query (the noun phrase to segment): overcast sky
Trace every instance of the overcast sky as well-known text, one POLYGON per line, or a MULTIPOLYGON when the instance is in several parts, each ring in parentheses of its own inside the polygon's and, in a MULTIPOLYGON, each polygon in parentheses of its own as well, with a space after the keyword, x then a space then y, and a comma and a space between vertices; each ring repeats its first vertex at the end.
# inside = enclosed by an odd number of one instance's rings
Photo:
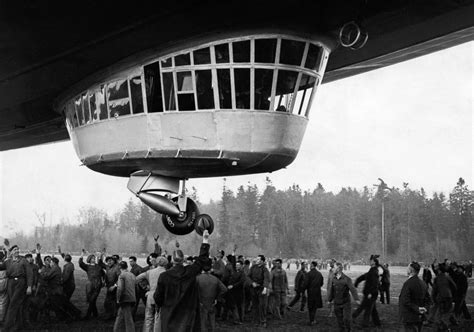
MULTIPOLYGON (((430 195, 434 192, 450 193, 459 177, 463 177, 472 190, 473 162, 474 41, 409 61, 321 86, 314 101, 307 130, 298 157, 288 168, 272 173, 227 178, 227 185, 234 190, 241 184, 256 183, 263 190, 265 177, 269 176, 276 187, 282 190, 296 182, 304 189, 313 189, 319 181, 328 190, 336 193, 343 187, 361 188, 377 183, 377 178, 383 178, 389 186, 401 187, 407 181, 412 189, 424 188, 430 195)), ((133 196, 126 187, 127 179, 107 176, 94 172, 81 165, 69 141, 0 153, 0 235, 9 236, 16 231, 30 232, 38 222, 35 213, 46 213, 48 222, 57 223, 63 217, 74 223, 79 207, 94 206, 103 209, 112 214, 120 209, 133 196)), ((196 186, 201 202, 220 199, 223 182, 222 178, 190 179, 188 186, 196 186)))

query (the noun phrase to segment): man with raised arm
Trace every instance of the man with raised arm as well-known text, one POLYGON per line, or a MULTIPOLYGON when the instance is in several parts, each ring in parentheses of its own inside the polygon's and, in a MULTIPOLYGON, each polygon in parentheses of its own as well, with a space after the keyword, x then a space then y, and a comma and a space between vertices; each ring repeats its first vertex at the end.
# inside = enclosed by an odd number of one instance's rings
POLYGON ((60 255, 61 255, 65 262, 63 266, 62 275, 62 282, 64 294, 68 300, 70 300, 75 289, 75 283, 74 272, 75 268, 73 263, 72 262, 72 258, 70 254, 68 253, 66 254, 61 251, 61 247, 59 245, 58 247, 58 251, 60 255))
POLYGON ((79 259, 79 266, 87 273, 88 281, 86 285, 86 298, 89 305, 85 319, 88 319, 92 317, 98 317, 98 312, 96 304, 97 299, 103 286, 102 280, 104 276, 104 272, 101 266, 97 264, 97 260, 101 260, 102 255, 97 259, 96 255, 91 254, 87 258, 87 263, 83 263, 83 258, 86 250, 82 249, 82 253, 79 259))
POLYGON ((173 266, 168 270, 160 274, 157 287, 154 296, 156 306, 160 309, 161 331, 164 332, 170 331, 175 332, 186 331, 190 331, 199 329, 198 310, 198 291, 196 283, 196 277, 201 273, 202 267, 209 263, 209 233, 206 229, 203 233, 203 239, 200 250, 200 254, 193 264, 183 267, 184 255, 182 251, 178 249, 173 252, 172 258, 173 266))

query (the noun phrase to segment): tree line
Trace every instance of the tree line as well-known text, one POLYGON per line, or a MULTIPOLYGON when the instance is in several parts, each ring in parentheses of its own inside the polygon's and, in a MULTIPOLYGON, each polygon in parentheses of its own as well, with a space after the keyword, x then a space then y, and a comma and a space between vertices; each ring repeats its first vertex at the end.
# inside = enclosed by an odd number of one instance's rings
MULTIPOLYGON (((471 259, 474 251, 474 192, 469 189, 461 177, 449 195, 435 193, 429 198, 423 189, 412 189, 406 182, 402 188, 382 186, 373 189, 366 186, 362 190, 343 188, 336 194, 326 190, 319 182, 314 190, 303 190, 296 184, 284 190, 278 190, 267 177, 264 190, 251 183, 238 187, 235 192, 228 188, 224 179, 220 200, 200 205, 197 192, 194 187, 190 195, 197 202, 201 211, 211 215, 215 222, 215 233, 212 237, 214 248, 223 249, 229 253, 236 243, 241 254, 252 256, 262 253, 272 257, 297 258, 334 258, 355 261, 363 259, 375 253, 381 253, 382 243, 382 203, 384 207, 386 261, 405 263, 414 259, 429 262, 434 258, 471 259)), ((152 236, 160 233, 160 242, 164 249, 173 250, 178 239, 184 252, 194 253, 200 241, 199 236, 194 233, 186 236, 175 236, 166 231, 161 222, 161 216, 134 198, 128 201, 122 209, 112 216, 97 207, 87 207, 80 210, 74 223, 61 222, 53 227, 38 226, 33 234, 17 234, 13 240, 24 248, 34 248, 35 243, 41 242, 44 247, 53 250, 59 244, 65 251, 78 252, 83 248, 91 251, 106 248, 109 253, 146 253, 153 250, 152 236)))

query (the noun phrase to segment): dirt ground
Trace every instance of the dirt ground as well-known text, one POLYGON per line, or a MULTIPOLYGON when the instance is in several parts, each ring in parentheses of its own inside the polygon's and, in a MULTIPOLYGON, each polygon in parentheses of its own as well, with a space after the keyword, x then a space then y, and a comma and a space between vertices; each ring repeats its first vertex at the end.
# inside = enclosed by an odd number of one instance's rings
MULTIPOLYGON (((251 315, 247 315, 244 325, 240 326, 233 325, 229 322, 217 321, 217 331, 235 332, 240 331, 337 331, 336 317, 328 317, 329 311, 326 301, 326 286, 323 286, 323 299, 325 307, 317 311, 316 318, 318 322, 315 326, 308 326, 308 311, 302 313, 295 311, 288 311, 282 321, 268 315, 268 327, 265 329, 257 327, 252 323, 251 315)), ((402 286, 407 277, 403 273, 407 268, 394 268, 391 277, 391 303, 383 305, 377 302, 377 309, 382 322, 382 327, 378 329, 365 329, 365 331, 400 331, 402 326, 398 321, 398 296, 402 286)), ((103 288, 98 300, 99 319, 84 321, 79 321, 68 324, 54 322, 54 317, 50 323, 43 322, 28 331, 85 331, 89 332, 96 331, 113 331, 113 321, 104 321, 99 318, 103 315, 103 305, 105 293, 103 288)), ((85 291, 86 273, 79 269, 77 262, 75 275, 76 281, 76 289, 71 301, 85 314, 88 305, 85 301, 85 291)), ((474 279, 470 278, 467 300, 470 313, 474 317, 474 279)), ((462 322, 461 326, 453 327, 452 331, 474 331, 474 320, 462 322)), ((144 305, 140 304, 137 314, 136 325, 136 330, 140 331, 143 326, 144 312, 144 305)), ((360 267, 347 271, 347 275, 354 279, 369 267, 360 267)), ((294 268, 286 272, 290 281, 291 291, 296 272, 294 268)), ((364 331, 359 325, 362 314, 354 326, 354 331, 364 331)), ((423 331, 436 331, 435 327, 428 327, 423 331)), ((327 271, 321 271, 325 279, 327 282, 327 271)), ((358 289, 359 295, 363 289, 361 284, 358 289)), ((293 293, 288 298, 288 303, 291 299, 293 293)), ((353 304, 354 310, 357 305, 353 304)))

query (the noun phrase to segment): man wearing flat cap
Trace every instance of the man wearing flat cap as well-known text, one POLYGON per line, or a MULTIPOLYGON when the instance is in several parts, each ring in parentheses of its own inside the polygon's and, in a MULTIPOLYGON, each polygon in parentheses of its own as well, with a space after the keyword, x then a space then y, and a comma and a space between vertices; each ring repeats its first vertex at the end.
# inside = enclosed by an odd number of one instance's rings
POLYGON ((203 233, 203 238, 198 259, 192 264, 187 266, 183 266, 184 258, 183 252, 179 249, 174 251, 172 257, 173 266, 168 270, 160 274, 157 287, 154 296, 155 304, 160 310, 160 326, 162 332, 170 331, 174 332, 199 330, 200 324, 198 302, 198 289, 196 285, 196 276, 198 276, 205 265, 209 263, 209 233, 206 229, 203 233))
POLYGON ((7 288, 9 303, 4 326, 5 331, 15 331, 21 328, 22 322, 21 316, 22 306, 26 298, 26 296, 32 293, 33 276, 32 269, 29 268, 26 259, 19 255, 19 248, 16 244, 9 249, 10 257, 0 264, 0 270, 6 270, 6 275, 8 279, 7 288))
POLYGON ((105 258, 106 265, 100 259, 98 263, 105 271, 105 276, 106 296, 104 300, 104 304, 105 314, 104 320, 110 320, 114 319, 117 313, 118 308, 116 303, 117 291, 117 283, 119 276, 121 272, 120 268, 117 263, 117 259, 116 255, 112 255, 105 258))

